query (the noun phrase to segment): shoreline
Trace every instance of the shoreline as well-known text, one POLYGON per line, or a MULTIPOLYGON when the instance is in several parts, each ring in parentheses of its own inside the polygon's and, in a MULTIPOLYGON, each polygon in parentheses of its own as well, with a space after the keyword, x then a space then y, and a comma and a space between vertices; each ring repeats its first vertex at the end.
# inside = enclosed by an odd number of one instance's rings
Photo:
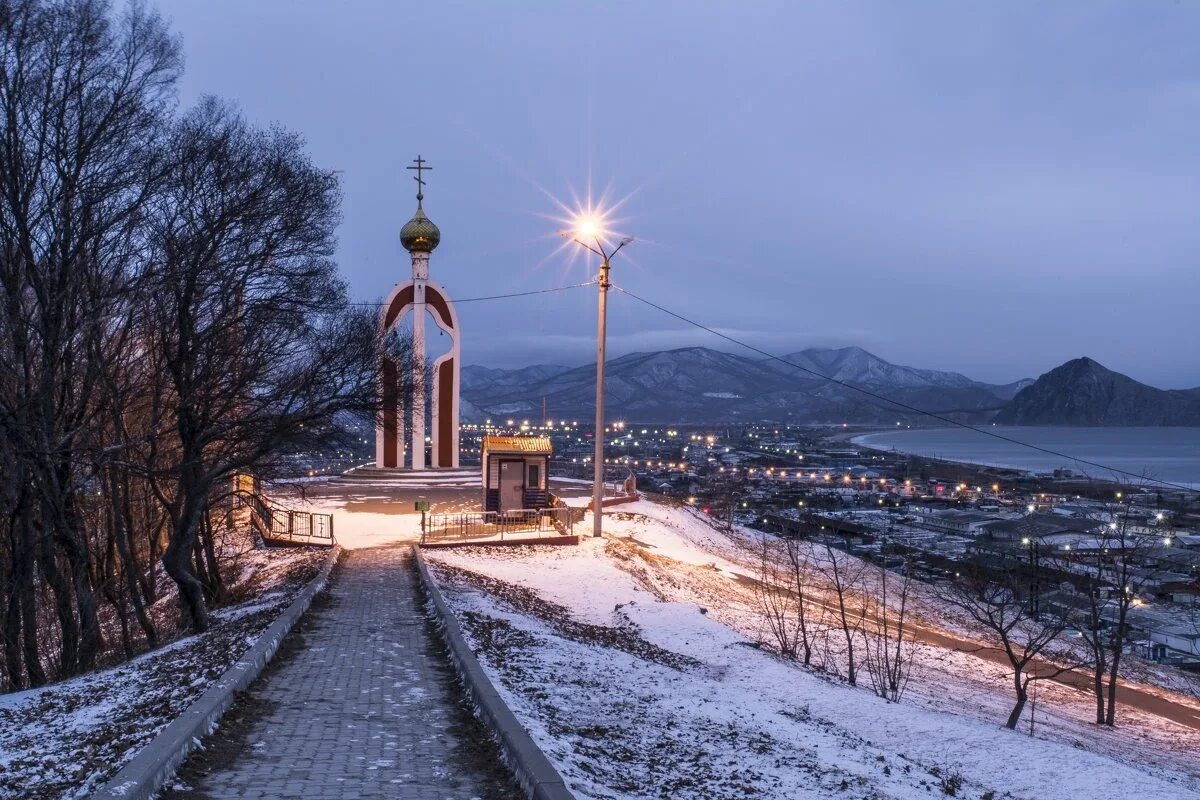
MULTIPOLYGON (((950 426, 935 428, 915 428, 902 431, 883 429, 864 430, 844 435, 840 440, 877 453, 922 459, 976 469, 1003 470, 1020 474, 1030 479, 1052 478, 1056 469, 1069 469, 1074 474, 1059 476, 1056 480, 1098 482, 1116 486, 1130 485, 1157 490, 1200 492, 1200 481, 1184 478, 1179 479, 1146 477, 1139 478, 1090 474, 1085 471, 1088 465, 1066 453, 1062 455, 1064 463, 1057 466, 1016 463, 1002 456, 994 460, 973 460, 957 455, 947 455, 908 449, 895 444, 869 441, 873 436, 956 430, 950 426)), ((1127 430, 1136 429, 1159 430, 1165 429, 1143 426, 1132 426, 1128 428, 1072 428, 1072 430, 1127 430)), ((1035 448, 1050 448, 1054 446, 1029 442, 1028 446, 1035 448)), ((931 449, 935 446, 926 442, 913 446, 931 449)), ((1132 471, 1114 463, 1111 469, 1132 471)), ((1016 428, 1028 428, 1033 426, 1005 426, 1005 430, 1016 428)), ((1052 429, 1069 426, 1045 426, 1052 429)), ((1093 455, 1088 461, 1101 458, 1093 455)), ((1010 443, 1014 448, 1022 445, 1010 443)))

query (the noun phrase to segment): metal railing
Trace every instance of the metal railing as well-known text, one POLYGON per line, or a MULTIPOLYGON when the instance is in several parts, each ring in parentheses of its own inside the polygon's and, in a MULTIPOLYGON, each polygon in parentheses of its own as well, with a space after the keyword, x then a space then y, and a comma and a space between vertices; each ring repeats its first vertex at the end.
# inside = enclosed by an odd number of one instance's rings
MULTIPOLYGON (((630 468, 623 466, 611 466, 605 466, 602 484, 605 498, 620 497, 626 497, 636 495, 636 475, 630 468)), ((594 477, 594 473, 590 465, 586 464, 573 463, 556 460, 551 463, 552 477, 565 477, 577 480, 585 480, 590 482, 594 477)))
POLYGON ((572 535, 574 524, 582 519, 583 509, 565 506, 548 508, 512 510, 505 512, 470 512, 428 515, 420 542, 427 543, 476 539, 492 539, 496 540, 549 538, 572 535))
POLYGON ((307 544, 331 546, 335 543, 333 520, 333 515, 278 508, 271 505, 260 495, 247 493, 241 496, 250 512, 251 524, 267 542, 295 544, 307 544))

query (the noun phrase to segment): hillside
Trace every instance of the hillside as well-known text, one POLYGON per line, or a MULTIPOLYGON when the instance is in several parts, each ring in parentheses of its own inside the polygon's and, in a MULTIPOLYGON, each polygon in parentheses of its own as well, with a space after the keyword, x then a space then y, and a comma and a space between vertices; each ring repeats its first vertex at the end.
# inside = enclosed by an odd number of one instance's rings
MULTIPOLYGON (((960 374, 895 365, 860 348, 813 348, 784 356, 795 368, 770 359, 760 359, 699 347, 631 354, 608 361, 606 376, 606 403, 611 415, 646 421, 675 421, 762 420, 798 422, 889 422, 905 416, 898 408, 817 376, 823 375, 923 409, 981 421, 1003 405, 1024 383, 999 386, 975 381, 960 374)), ((464 367, 463 398, 483 416, 539 416, 545 397, 550 418, 591 416, 594 409, 595 365, 589 364, 573 368, 539 365, 511 370, 464 367)))
MULTIPOLYGON (((642 500, 605 515, 609 536, 573 547, 440 550, 425 553, 489 674, 505 700, 581 800, 669 797, 681 800, 739 800, 744 797, 903 800, 944 797, 1024 799, 1138 797, 1142 800, 1198 798, 1196 729, 1128 707, 1116 734, 1096 729, 1088 695, 1051 681, 1038 687, 1036 736, 999 727, 1011 703, 1011 678, 977 643, 970 626, 919 588, 907 624, 912 673, 899 703, 875 697, 868 674, 849 686, 829 588, 820 575, 821 551, 806 552, 809 618, 819 643, 810 668, 774 653, 758 581, 763 567, 760 540, 748 530, 723 531, 692 510, 642 500)), ((1197 709, 1196 699, 1158 689, 1182 709, 1197 709)))
POLYGON ((1046 373, 1018 393, 997 415, 995 421, 1002 424, 1033 425, 1122 426, 1200 426, 1200 393, 1196 390, 1163 390, 1148 386, 1120 373, 1108 369, 1092 359, 1083 357, 1068 362, 1046 373))

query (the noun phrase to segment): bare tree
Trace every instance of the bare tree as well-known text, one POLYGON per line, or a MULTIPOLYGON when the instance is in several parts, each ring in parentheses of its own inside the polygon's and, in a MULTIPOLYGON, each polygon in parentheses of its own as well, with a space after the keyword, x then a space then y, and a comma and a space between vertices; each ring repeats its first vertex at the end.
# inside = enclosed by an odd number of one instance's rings
POLYGON ((816 639, 821 628, 812 618, 810 606, 813 602, 814 569, 809 544, 794 538, 785 539, 784 547, 791 574, 792 587, 796 595, 795 619, 800 658, 805 666, 812 666, 816 639))
POLYGON ((331 259, 339 196, 333 176, 312 166, 296 136, 280 131, 257 131, 215 100, 178 120, 174 88, 181 69, 180 46, 161 18, 136 2, 116 11, 104 0, 0 0, 0 689, 33 686, 93 668, 101 658, 155 645, 172 632, 153 613, 161 568, 178 584, 188 628, 206 627, 208 603, 222 600, 222 546, 229 548, 232 475, 246 470, 269 476, 283 453, 317 447, 337 431, 336 415, 375 413, 374 385, 384 348, 374 313, 352 310, 331 259))
MULTIPOLYGON (((1166 545, 1160 533, 1136 524, 1127 501, 1112 504, 1089 552, 1067 559, 1068 565, 1088 577, 1088 595, 1080 628, 1091 655, 1092 687, 1096 705, 1096 723, 1108 726, 1115 725, 1123 653, 1131 637, 1130 611, 1136 604, 1146 584, 1162 572, 1157 556, 1166 545)), ((1119 494, 1128 498, 1128 489, 1119 494)))
POLYGON ((1088 577, 1085 600, 1079 621, 1079 629, 1090 656, 1091 686, 1096 708, 1095 722, 1099 725, 1106 724, 1107 690, 1106 682, 1109 666, 1109 622, 1107 618, 1107 602, 1104 596, 1106 585, 1103 577, 1105 570, 1105 556, 1100 548, 1074 559, 1074 564, 1085 571, 1088 577))
POLYGON ((1042 608, 1037 615, 1022 593, 1027 577, 1021 569, 1001 566, 989 567, 981 558, 963 565, 956 578, 935 588, 939 599, 964 612, 994 639, 995 644, 990 647, 1003 653, 1011 668, 1015 702, 1005 724, 1010 729, 1016 728, 1029 697, 1029 686, 1032 681, 1056 678, 1073 667, 1072 659, 1055 650, 1055 642, 1068 624, 1070 615, 1051 609, 1042 608))
POLYGON ((911 637, 906 638, 906 625, 909 599, 912 581, 911 564, 906 560, 902 566, 898 582, 889 580, 890 571, 882 566, 877 569, 877 592, 869 599, 870 609, 864 633, 863 665, 869 676, 873 690, 879 696, 891 702, 900 702, 909 681, 915 652, 915 643, 911 637))
POLYGON ((161 559, 177 586, 190 628, 200 632, 208 626, 205 586, 197 573, 212 575, 216 567, 198 546, 213 493, 239 472, 259 467, 284 445, 313 444, 339 412, 372 409, 380 343, 375 315, 347 310, 345 290, 331 263, 338 201, 335 177, 312 167, 297 137, 280 131, 257 132, 229 109, 211 98, 181 122, 171 144, 177 156, 169 187, 154 217, 152 243, 158 264, 147 333, 163 367, 168 405, 174 418, 174 458, 155 484, 172 522, 168 543, 161 559))
POLYGON ((767 533, 759 537, 759 564, 756 587, 760 607, 767 629, 781 654, 787 658, 796 659, 799 648, 800 633, 798 623, 803 603, 796 590, 792 571, 784 556, 784 548, 779 540, 767 533))
MULTIPOLYGON (((14 0, 0 4, 0 238, 0 330, 4 392, 0 393, 0 425, 21 461, 15 468, 29 489, 15 497, 10 603, 18 602, 19 613, 7 613, 7 636, 37 624, 38 584, 49 588, 60 632, 59 673, 67 676, 92 667, 103 644, 97 595, 97 565, 90 538, 86 488, 96 479, 88 434, 99 414, 98 377, 111 353, 105 333, 128 288, 129 273, 142 261, 141 217, 163 174, 163 153, 156 145, 180 66, 179 48, 158 16, 134 5, 114 19, 105 2, 14 0)), ((38 659, 26 648, 24 662, 30 684, 44 679, 38 659)))
POLYGON ((845 678, 850 685, 857 685, 859 664, 856 643, 862 634, 866 620, 867 613, 862 584, 865 566, 862 561, 836 548, 827 540, 823 547, 822 557, 816 561, 816 565, 835 601, 833 612, 842 635, 846 669, 845 678))

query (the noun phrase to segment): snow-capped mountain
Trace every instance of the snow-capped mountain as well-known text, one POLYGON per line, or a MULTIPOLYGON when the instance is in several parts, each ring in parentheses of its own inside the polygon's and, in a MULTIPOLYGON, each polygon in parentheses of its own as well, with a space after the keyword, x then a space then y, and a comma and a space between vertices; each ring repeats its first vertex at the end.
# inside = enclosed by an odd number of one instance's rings
MULTIPOLYGON (((811 348, 786 355, 782 359, 798 366, 810 369, 827 377, 857 385, 889 389, 893 388, 924 387, 972 388, 985 385, 954 372, 920 369, 890 363, 859 347, 811 348)), ((773 360, 769 362, 786 371, 792 369, 773 360)))
MULTIPOLYGON (((859 348, 809 349, 783 357, 795 366, 698 347, 673 350, 630 354, 608 362, 606 373, 606 404, 612 416, 644 421, 768 420, 802 422, 890 422, 907 416, 902 408, 831 381, 827 377, 922 409, 972 418, 984 418, 1003 405, 1024 383, 997 386, 974 381, 960 374, 895 365, 859 348)), ((544 397, 550 418, 587 417, 594 413, 594 364, 571 368, 540 365, 512 370, 464 367, 464 398, 485 416, 534 417, 540 415, 544 397)))

